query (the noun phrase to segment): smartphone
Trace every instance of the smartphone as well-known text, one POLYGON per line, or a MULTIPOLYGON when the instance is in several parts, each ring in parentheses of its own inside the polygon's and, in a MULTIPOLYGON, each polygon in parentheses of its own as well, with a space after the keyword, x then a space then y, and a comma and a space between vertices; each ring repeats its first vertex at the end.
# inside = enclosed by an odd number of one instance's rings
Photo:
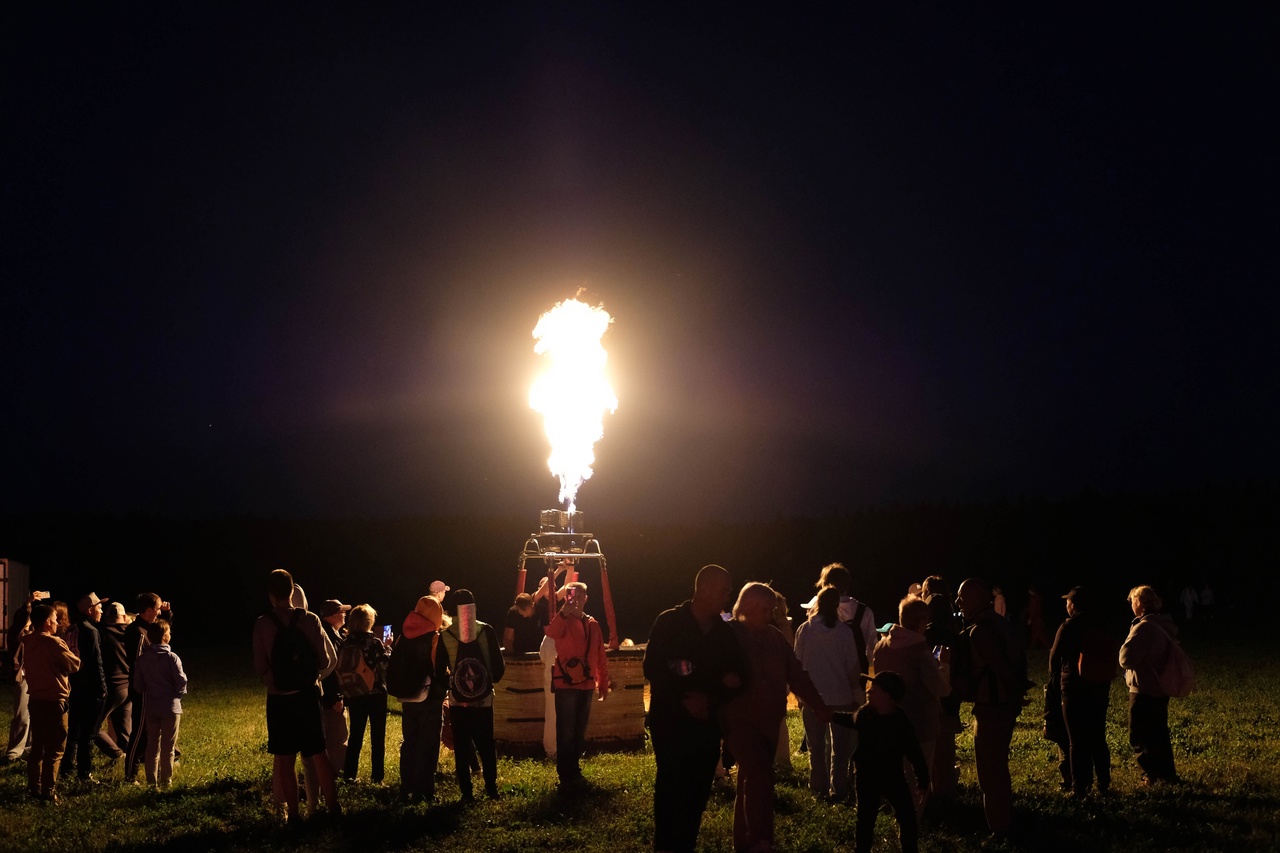
POLYGON ((390 643, 393 638, 393 626, 389 624, 383 626, 382 639, 384 643, 390 643))
POLYGON ((50 598, 50 591, 37 591, 32 594, 33 600, 46 600, 50 598))

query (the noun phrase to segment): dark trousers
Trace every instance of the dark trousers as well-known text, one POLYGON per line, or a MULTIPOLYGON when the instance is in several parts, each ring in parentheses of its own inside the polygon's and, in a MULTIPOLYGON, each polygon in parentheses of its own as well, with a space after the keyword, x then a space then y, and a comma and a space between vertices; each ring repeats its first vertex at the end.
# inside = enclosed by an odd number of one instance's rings
POLYGON ((556 714, 557 766, 558 777, 561 782, 572 782, 582 778, 580 762, 585 746, 585 735, 588 724, 595 691, 591 689, 580 690, 572 689, 562 689, 554 693, 556 714))
POLYGON ((350 719, 349 737, 342 777, 349 781, 356 778, 366 725, 368 724, 370 735, 371 780, 375 783, 381 783, 384 777, 386 720, 387 716, 387 693, 378 693, 346 699, 346 705, 350 719))
POLYGON ((490 794, 496 794, 497 771, 493 708, 465 706, 450 704, 450 714, 455 750, 455 774, 460 792, 465 797, 472 795, 471 765, 475 756, 479 758, 486 790, 490 794))
POLYGON ((402 744, 400 752, 401 797, 421 797, 432 800, 435 795, 435 777, 438 765, 442 726, 442 699, 428 699, 421 702, 402 702, 402 744))
POLYGON ((914 802, 902 770, 896 767, 896 773, 878 779, 874 768, 859 768, 856 773, 857 811, 855 834, 855 848, 858 853, 869 853, 874 846, 875 825, 881 799, 887 800, 893 809, 899 828, 901 850, 905 853, 918 853, 918 825, 914 802))
POLYGON ((654 793, 654 850, 676 853, 693 853, 696 847, 700 823, 710 795, 720 748, 720 731, 717 725, 688 720, 652 721, 650 730, 656 766, 654 793))
POLYGON ((1169 698, 1129 693, 1129 741, 1135 752, 1138 763, 1148 778, 1154 781, 1172 781, 1178 779, 1172 751, 1168 721, 1169 698))
POLYGON ((1111 758, 1105 728, 1107 711, 1109 703, 1110 685, 1082 683, 1070 686, 1063 694, 1063 714, 1069 737, 1069 753, 1073 790, 1079 794, 1085 794, 1092 785, 1095 773, 1100 792, 1109 789, 1111 781, 1111 758))
POLYGON ((30 722, 28 764, 28 779, 29 793, 35 796, 47 796, 54 793, 59 766, 68 738, 68 717, 67 704, 61 701, 29 698, 30 722))
MULTIPOLYGON (((64 778, 71 774, 73 766, 79 778, 84 779, 91 774, 93 760, 91 748, 97 734, 105 697, 79 695, 73 690, 69 703, 68 720, 68 738, 61 773, 64 778)), ((100 743, 105 752, 113 753, 115 745, 112 741, 110 749, 100 743)))
MULTIPOLYGON (((113 685, 109 684, 107 694, 98 727, 100 728, 109 720, 116 734, 113 744, 120 751, 127 751, 132 730, 132 708, 127 684, 113 685)), ((104 732, 104 739, 111 737, 104 732)), ((105 745, 103 741, 99 741, 100 746, 105 745)))
POLYGON ((126 782, 134 779, 136 775, 136 768, 143 759, 145 751, 141 746, 143 729, 145 721, 143 708, 144 700, 140 693, 129 690, 129 702, 131 707, 130 742, 125 761, 124 773, 126 782))
POLYGON ((1009 757, 1011 741, 1020 706, 1015 703, 1000 704, 975 704, 973 710, 975 721, 974 748, 978 782, 983 795, 984 814, 991 832, 1002 835, 1009 832, 1012 821, 1012 790, 1009 757))

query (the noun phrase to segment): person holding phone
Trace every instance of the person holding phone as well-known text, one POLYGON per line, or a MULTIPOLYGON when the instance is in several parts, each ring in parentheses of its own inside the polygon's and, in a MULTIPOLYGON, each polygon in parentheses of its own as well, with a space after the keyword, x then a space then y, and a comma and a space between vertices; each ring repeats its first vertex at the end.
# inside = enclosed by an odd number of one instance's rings
POLYGON ((565 586, 565 602, 543 631, 555 641, 556 655, 552 670, 552 690, 554 695, 556 715, 557 772, 561 789, 572 791, 588 787, 580 766, 590 714, 593 693, 597 693, 601 702, 607 697, 610 687, 602 630, 598 622, 584 612, 588 598, 586 583, 574 581, 565 586))

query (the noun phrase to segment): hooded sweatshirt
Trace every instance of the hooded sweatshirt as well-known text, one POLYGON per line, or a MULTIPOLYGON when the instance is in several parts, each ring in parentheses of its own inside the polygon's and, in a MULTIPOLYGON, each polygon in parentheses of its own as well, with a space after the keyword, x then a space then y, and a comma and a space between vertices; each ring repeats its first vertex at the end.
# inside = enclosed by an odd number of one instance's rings
POLYGON ((402 633, 392 649, 392 659, 397 655, 413 657, 419 660, 418 666, 427 667, 432 674, 432 679, 428 688, 416 697, 401 697, 402 702, 420 702, 429 699, 442 703, 447 689, 447 679, 442 667, 444 659, 438 655, 440 609, 437 602, 433 612, 420 604, 418 608, 407 615, 402 625, 402 633), (420 610, 431 612, 432 618, 423 615, 420 610))
POLYGON ((70 674, 80 670, 80 660, 61 638, 40 632, 33 632, 22 637, 22 643, 25 678, 31 699, 66 702, 70 695, 70 674))
POLYGON ((1164 613, 1149 613, 1133 620, 1129 634, 1119 652, 1119 663, 1125 670, 1125 679, 1131 693, 1156 696, 1166 696, 1159 683, 1159 672, 1168 664, 1169 646, 1178 630, 1171 617, 1164 613))
POLYGON ((900 674, 906 686, 906 691, 900 705, 910 721, 919 741, 926 743, 936 739, 939 729, 939 698, 950 694, 950 680, 949 665, 942 665, 933 656, 925 635, 895 624, 876 645, 873 658, 875 672, 891 671, 900 674))
POLYGON ((797 657, 828 706, 859 706, 866 700, 860 678, 861 668, 853 630, 846 622, 838 621, 829 627, 819 615, 813 615, 797 629, 794 650, 797 657))

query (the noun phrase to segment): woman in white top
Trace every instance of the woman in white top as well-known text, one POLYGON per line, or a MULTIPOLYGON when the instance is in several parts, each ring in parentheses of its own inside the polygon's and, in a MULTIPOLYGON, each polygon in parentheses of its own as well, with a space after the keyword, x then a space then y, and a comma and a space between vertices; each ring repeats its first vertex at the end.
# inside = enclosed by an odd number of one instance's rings
MULTIPOLYGON (((830 710, 852 711, 863 704, 865 696, 860 678, 861 668, 853 630, 839 619, 840 592, 836 587, 828 586, 819 591, 811 617, 795 632, 795 653, 830 710)), ((856 746, 856 732, 841 725, 822 724, 808 707, 801 707, 811 765, 810 788, 819 796, 842 800, 847 796, 851 757, 856 746)))

